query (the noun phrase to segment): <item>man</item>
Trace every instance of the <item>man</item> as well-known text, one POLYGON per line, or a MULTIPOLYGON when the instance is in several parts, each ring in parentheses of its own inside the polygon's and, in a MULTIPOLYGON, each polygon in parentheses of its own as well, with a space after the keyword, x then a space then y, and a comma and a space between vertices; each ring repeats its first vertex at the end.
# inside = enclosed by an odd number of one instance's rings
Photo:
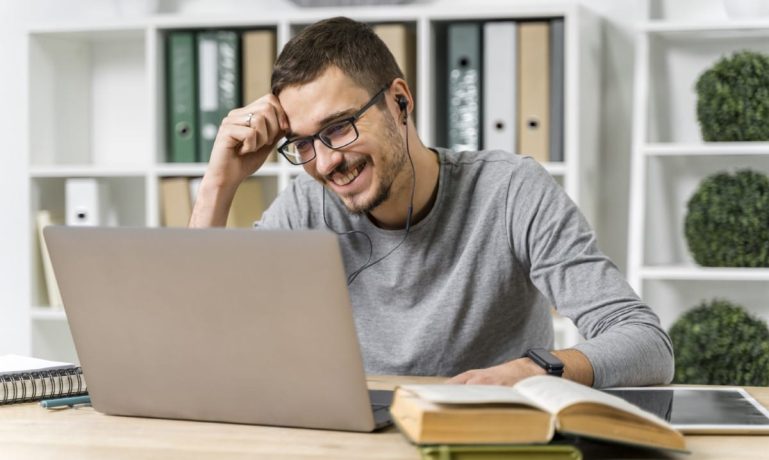
POLYGON ((553 334, 549 305, 573 321, 588 340, 572 349, 553 352, 565 367, 563 377, 597 387, 667 383, 673 377, 673 349, 655 314, 638 299, 614 265, 597 248, 593 232, 559 185, 533 159, 497 151, 462 153, 424 147, 409 116, 415 106, 411 92, 390 52, 367 25, 337 17, 307 27, 287 44, 277 60, 272 76, 272 93, 230 113, 222 122, 205 176, 201 182, 190 225, 194 227, 223 226, 237 186, 258 169, 275 146, 291 163, 302 164, 308 175, 299 176, 265 212, 258 228, 326 228, 339 234, 366 371, 373 374, 448 375, 454 383, 512 384, 523 378, 547 372, 524 354, 533 347, 552 348, 553 334))

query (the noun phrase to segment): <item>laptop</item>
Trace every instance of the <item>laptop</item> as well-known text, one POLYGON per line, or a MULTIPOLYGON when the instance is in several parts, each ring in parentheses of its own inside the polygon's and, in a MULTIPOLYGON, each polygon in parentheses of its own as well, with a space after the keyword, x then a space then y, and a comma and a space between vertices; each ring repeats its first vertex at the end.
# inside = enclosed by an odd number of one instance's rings
POLYGON ((368 432, 389 425, 389 391, 369 396, 336 234, 319 231, 257 231, 251 230, 70 227, 46 227, 44 233, 80 363, 84 373, 94 408, 104 414, 368 432))

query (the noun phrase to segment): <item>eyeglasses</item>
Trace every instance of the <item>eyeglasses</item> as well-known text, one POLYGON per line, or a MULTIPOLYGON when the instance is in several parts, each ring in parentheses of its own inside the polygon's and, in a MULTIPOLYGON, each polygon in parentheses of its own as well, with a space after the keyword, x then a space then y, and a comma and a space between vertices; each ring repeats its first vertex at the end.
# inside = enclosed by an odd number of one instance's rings
POLYGON ((381 99, 389 85, 386 85, 366 103, 363 107, 350 117, 330 123, 313 135, 294 139, 288 139, 276 149, 292 164, 299 165, 312 161, 316 156, 315 139, 319 140, 326 146, 332 149, 337 149, 345 147, 356 141, 359 135, 355 122, 362 117, 367 110, 381 99))

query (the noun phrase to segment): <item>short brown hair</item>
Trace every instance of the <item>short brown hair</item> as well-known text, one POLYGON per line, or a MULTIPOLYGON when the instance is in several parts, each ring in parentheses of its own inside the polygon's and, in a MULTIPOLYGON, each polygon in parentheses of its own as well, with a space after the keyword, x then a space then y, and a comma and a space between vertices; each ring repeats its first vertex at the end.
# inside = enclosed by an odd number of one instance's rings
POLYGON ((315 79, 330 66, 336 66, 356 83, 373 95, 396 78, 404 78, 391 52, 369 25, 343 17, 336 17, 317 22, 305 28, 285 45, 276 62, 272 75, 271 85, 272 93, 276 96, 288 86, 305 84, 315 79))

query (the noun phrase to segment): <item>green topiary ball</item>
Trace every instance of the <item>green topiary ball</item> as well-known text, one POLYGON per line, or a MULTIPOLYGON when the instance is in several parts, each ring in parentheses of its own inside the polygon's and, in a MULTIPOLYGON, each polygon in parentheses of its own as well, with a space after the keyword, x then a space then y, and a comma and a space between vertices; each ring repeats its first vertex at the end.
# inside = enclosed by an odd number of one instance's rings
POLYGON ((769 329, 765 322, 752 317, 740 307, 723 300, 716 299, 709 303, 705 302, 681 316, 671 328, 669 332, 675 352, 676 358, 674 383, 765 386, 769 385, 769 329))
POLYGON ((697 101, 697 114, 704 141, 760 141, 769 140, 769 56, 757 52, 743 51, 720 59, 716 64, 701 75, 696 83, 697 101))
POLYGON ((723 267, 769 267, 769 176, 750 170, 743 170, 733 174, 721 173, 705 178, 687 204, 688 211, 685 220, 684 230, 689 249, 696 262, 702 266, 723 267))

